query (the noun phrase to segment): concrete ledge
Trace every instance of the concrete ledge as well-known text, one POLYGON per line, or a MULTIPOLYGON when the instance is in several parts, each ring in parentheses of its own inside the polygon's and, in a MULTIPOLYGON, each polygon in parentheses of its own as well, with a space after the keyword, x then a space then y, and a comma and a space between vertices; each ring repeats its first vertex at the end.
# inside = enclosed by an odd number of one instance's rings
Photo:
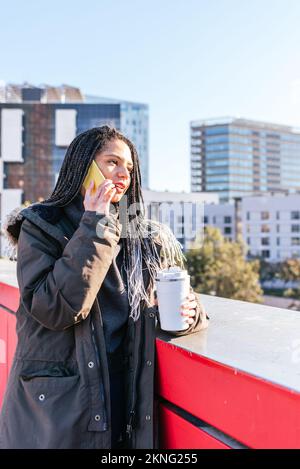
POLYGON ((200 332, 181 337, 173 337, 161 330, 156 337, 165 341, 194 353, 288 388, 295 391, 300 392, 300 312, 285 309, 216 297, 200 294, 200 298, 206 309, 210 318, 209 327, 200 332))

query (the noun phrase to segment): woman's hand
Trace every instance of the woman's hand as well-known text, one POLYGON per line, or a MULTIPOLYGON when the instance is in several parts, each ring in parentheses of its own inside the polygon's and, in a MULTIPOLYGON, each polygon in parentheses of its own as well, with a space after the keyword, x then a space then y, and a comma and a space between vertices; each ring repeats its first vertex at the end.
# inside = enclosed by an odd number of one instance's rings
POLYGON ((189 324, 193 324, 193 323, 195 319, 197 304, 194 293, 190 293, 186 298, 186 300, 181 306, 181 315, 185 316, 187 320, 186 322, 189 324))
MULTIPOLYGON (((186 322, 189 324, 193 324, 196 314, 197 302, 195 301, 195 297, 194 293, 190 293, 186 298, 186 300, 181 306, 181 315, 185 316, 186 318, 186 322)), ((154 305, 158 306, 158 302, 157 297, 154 301, 154 305)))
POLYGON ((85 195, 84 202, 83 202, 85 210, 95 211, 101 213, 105 213, 106 216, 109 216, 109 209, 110 203, 116 192, 115 186, 110 179, 106 179, 97 189, 92 196, 92 192, 94 185, 94 180, 92 180, 89 186, 86 191, 85 195))

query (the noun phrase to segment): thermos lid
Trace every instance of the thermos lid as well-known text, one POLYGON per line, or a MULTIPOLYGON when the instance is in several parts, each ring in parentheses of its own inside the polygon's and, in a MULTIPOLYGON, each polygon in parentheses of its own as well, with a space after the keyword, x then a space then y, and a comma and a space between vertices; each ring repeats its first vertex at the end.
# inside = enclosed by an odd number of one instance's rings
POLYGON ((182 270, 181 268, 177 266, 173 266, 162 270, 158 272, 156 277, 156 281, 173 281, 184 280, 188 277, 188 273, 186 270, 182 270))

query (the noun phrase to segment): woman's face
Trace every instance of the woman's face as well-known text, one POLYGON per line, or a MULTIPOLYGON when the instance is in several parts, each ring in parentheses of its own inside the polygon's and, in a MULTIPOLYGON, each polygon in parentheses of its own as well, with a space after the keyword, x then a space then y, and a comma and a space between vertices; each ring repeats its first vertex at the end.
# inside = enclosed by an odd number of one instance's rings
MULTIPOLYGON (((130 174, 133 168, 133 163, 130 149, 124 141, 117 139, 111 141, 107 144, 105 149, 95 155, 95 161, 106 179, 111 179, 114 185, 116 183, 116 193, 110 202, 118 202, 122 197, 130 185, 131 179, 130 174)), ((80 193, 84 196, 85 194, 85 188, 83 186, 80 193)))

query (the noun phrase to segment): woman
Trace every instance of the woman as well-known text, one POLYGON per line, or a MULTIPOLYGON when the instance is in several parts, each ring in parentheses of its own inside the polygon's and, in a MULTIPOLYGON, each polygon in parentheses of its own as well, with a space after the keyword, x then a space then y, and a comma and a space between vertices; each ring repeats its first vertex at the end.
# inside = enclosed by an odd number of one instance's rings
MULTIPOLYGON (((7 387, 0 419, 0 448, 151 448, 155 447, 153 420, 153 389, 155 350, 155 320, 157 313, 153 282, 156 272, 168 265, 183 265, 183 256, 178 242, 166 226, 146 220, 144 214, 139 162, 135 146, 122 134, 108 125, 86 131, 76 137, 67 150, 54 191, 48 199, 21 210, 17 209, 7 218, 5 230, 13 246, 10 256, 18 254, 17 275, 20 292, 20 303, 17 313, 18 343, 7 387), (85 191, 83 184, 90 165, 94 159, 106 179, 94 193, 91 186, 85 191)), ((171 333, 177 335, 189 334, 207 326, 207 318, 199 302, 192 293, 184 306, 189 329, 171 333)))

